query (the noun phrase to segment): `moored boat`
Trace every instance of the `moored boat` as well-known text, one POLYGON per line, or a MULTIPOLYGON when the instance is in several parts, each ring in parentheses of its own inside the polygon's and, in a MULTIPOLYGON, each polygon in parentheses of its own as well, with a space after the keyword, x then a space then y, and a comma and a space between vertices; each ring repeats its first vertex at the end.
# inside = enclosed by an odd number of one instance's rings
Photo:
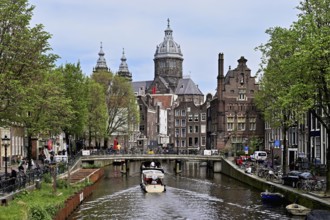
POLYGON ((308 208, 304 206, 294 203, 287 205, 286 208, 289 213, 293 215, 305 216, 306 215, 310 212, 311 212, 311 209, 308 208))
POLYGON ((261 197, 262 201, 270 203, 277 203, 277 204, 283 201, 285 197, 284 196, 283 194, 275 192, 268 192, 266 189, 266 191, 261 193, 261 197))
POLYGON ((141 187, 145 192, 152 193, 157 193, 166 191, 166 187, 163 181, 164 181, 164 171, 162 167, 161 169, 160 163, 150 162, 143 162, 141 165, 141 187))

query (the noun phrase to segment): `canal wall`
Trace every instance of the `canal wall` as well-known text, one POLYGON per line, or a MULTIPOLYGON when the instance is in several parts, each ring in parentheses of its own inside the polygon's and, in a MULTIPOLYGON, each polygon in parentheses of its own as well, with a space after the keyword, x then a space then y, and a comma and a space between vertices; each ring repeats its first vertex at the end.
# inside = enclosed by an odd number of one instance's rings
POLYGON ((221 173, 231 177, 239 181, 247 184, 253 187, 262 191, 278 192, 283 194, 288 201, 292 203, 296 201, 297 203, 312 209, 325 209, 330 210, 330 198, 322 197, 315 194, 310 193, 306 193, 295 188, 290 187, 268 181, 257 176, 252 174, 246 174, 243 170, 238 168, 236 164, 234 163, 232 158, 223 158, 221 166, 221 173))
POLYGON ((102 169, 98 169, 90 175, 84 178, 88 178, 90 182, 93 182, 93 184, 89 186, 86 187, 73 195, 66 200, 64 205, 62 209, 61 208, 53 219, 56 220, 60 220, 67 219, 87 197, 89 197, 95 189, 96 187, 97 182, 104 174, 104 170, 102 169))

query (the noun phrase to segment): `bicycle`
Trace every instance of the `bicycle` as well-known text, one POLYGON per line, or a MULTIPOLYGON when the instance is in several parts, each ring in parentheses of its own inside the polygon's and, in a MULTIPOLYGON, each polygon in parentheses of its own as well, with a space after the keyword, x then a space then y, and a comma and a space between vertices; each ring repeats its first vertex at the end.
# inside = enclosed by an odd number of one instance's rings
POLYGON ((283 175, 281 171, 280 170, 278 171, 274 171, 270 169, 266 175, 266 180, 269 181, 277 183, 280 183, 282 180, 282 175, 283 175))

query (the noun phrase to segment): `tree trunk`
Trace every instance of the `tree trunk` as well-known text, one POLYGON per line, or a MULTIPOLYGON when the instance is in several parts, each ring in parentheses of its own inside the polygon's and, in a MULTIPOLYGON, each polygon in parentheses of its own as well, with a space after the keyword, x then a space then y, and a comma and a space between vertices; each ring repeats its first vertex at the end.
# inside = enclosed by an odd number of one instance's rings
POLYGON ((27 159, 28 161, 27 160, 28 165, 28 169, 31 169, 32 167, 32 135, 28 134, 28 140, 27 155, 27 159))
POLYGON ((286 133, 287 135, 287 130, 288 130, 286 126, 284 124, 283 129, 283 156, 282 154, 283 158, 283 162, 282 167, 283 174, 286 174, 287 172, 287 143, 286 139, 287 137, 286 133))
POLYGON ((327 131, 327 138, 328 142, 327 144, 326 161, 326 171, 327 169, 326 174, 326 190, 325 194, 328 195, 330 195, 330 168, 329 170, 330 162, 330 152, 329 148, 330 140, 330 134, 328 130, 327 131))

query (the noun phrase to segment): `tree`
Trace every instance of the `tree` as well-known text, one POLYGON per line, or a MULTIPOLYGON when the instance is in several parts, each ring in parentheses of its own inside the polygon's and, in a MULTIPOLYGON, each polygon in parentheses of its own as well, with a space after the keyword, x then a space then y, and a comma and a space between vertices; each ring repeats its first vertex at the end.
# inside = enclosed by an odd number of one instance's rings
MULTIPOLYGON (((271 36, 269 44, 263 48, 262 52, 266 59, 265 66, 269 73, 267 77, 266 70, 262 80, 264 81, 263 92, 268 91, 268 95, 263 98, 273 99, 271 103, 268 102, 272 109, 276 109, 276 106, 283 107, 288 107, 285 112, 290 112, 291 116, 287 115, 285 119, 288 120, 299 121, 304 112, 309 112, 314 115, 326 130, 328 139, 327 144, 327 166, 330 166, 330 153, 329 149, 330 137, 330 92, 329 88, 330 70, 330 16, 329 12, 330 6, 330 1, 326 0, 305 0, 300 3, 298 8, 301 12, 298 16, 298 21, 293 23, 289 29, 276 28, 268 32, 271 36), (278 86, 274 91, 274 85, 266 84, 267 80, 281 86, 278 86), (281 84, 282 78, 286 78, 287 84, 281 84), (282 74, 276 74, 276 67, 282 74), (274 72, 273 80, 266 79, 271 77, 274 72)), ((330 183, 330 169, 327 170, 327 183, 330 183)), ((327 184, 327 194, 330 194, 330 184, 327 184)))
POLYGON ((0 110, 1 126, 11 126, 12 122, 26 127, 28 138, 28 159, 31 160, 31 152, 32 146, 31 141, 31 137, 38 134, 38 132, 47 129, 47 121, 52 122, 51 118, 53 112, 49 105, 49 99, 54 99, 52 92, 58 92, 56 85, 51 84, 55 89, 48 93, 43 93, 50 77, 49 72, 58 56, 50 53, 51 49, 48 42, 51 35, 43 30, 43 26, 40 24, 30 28, 30 23, 34 6, 30 6, 26 0, 3 0, 0 5, 0 110), (46 105, 39 105, 42 103, 46 105))
POLYGON ((36 83, 25 89, 26 93, 26 98, 20 105, 16 112, 18 112, 13 122, 19 122, 25 128, 28 139, 28 160, 31 164, 32 137, 37 135, 40 133, 56 134, 60 133, 62 127, 68 123, 67 118, 70 118, 72 111, 70 108, 70 104, 71 100, 65 97, 63 82, 60 75, 55 72, 48 72, 36 83))
MULTIPOLYGON (((91 76, 91 79, 98 83, 102 86, 105 97, 105 99, 107 95, 107 91, 112 80, 114 76, 113 72, 100 70, 99 71, 95 71, 91 76)), ((105 132, 104 137, 104 146, 108 146, 108 142, 109 136, 107 132, 105 132)), ((106 104, 106 108, 108 108, 107 104, 106 104)), ((108 116, 106 120, 107 122, 108 120, 108 116)), ((106 103, 106 102, 106 98, 104 102, 106 103)), ((106 121, 106 125, 107 127, 107 123, 106 121)))
POLYGON ((120 76, 116 75, 113 78, 107 91, 107 102, 108 116, 107 131, 107 135, 110 136, 114 134, 121 134, 127 137, 131 135, 136 125, 139 121, 139 114, 136 97, 135 97, 131 83, 126 79, 120 76))
POLYGON ((9 0, 3 0, 0 5, 0 116, 5 123, 12 121, 12 117, 15 117, 16 110, 20 104, 26 97, 25 89, 36 82, 39 78, 39 75, 49 70, 49 68, 54 66, 54 62, 57 58, 57 56, 48 52, 51 50, 48 41, 52 35, 44 31, 42 25, 37 25, 34 27, 30 27, 29 25, 34 7, 29 5, 27 0, 19 0, 15 1, 9 0))
MULTIPOLYGON (((84 134, 84 132, 87 126, 88 112, 88 84, 87 79, 82 72, 81 68, 79 63, 75 64, 68 63, 57 68, 57 71, 61 72, 63 76, 63 82, 65 90, 65 97, 71 100, 70 105, 68 108, 72 109, 72 113, 68 119, 68 123, 61 128, 65 132, 66 142, 69 146, 69 140, 70 134, 76 138, 81 138, 84 134)), ((77 149, 71 149, 70 145, 70 151, 74 151, 77 149)))
POLYGON ((106 131, 107 111, 106 104, 105 99, 106 101, 104 90, 101 84, 98 83, 93 80, 89 80, 88 87, 88 123, 87 127, 88 133, 88 140, 89 146, 91 146, 92 138, 94 138, 97 143, 100 143, 101 139, 105 137, 106 135, 106 131))
POLYGON ((122 134, 120 135, 130 136, 135 127, 139 120, 138 105, 137 107, 136 99, 131 83, 125 78, 106 71, 97 71, 99 72, 94 72, 91 78, 102 85, 103 88, 106 95, 107 119, 107 130, 105 138, 105 146, 107 146, 108 138, 113 135, 122 134))
POLYGON ((287 145, 286 134, 289 128, 293 126, 296 126, 298 121, 302 121, 305 114, 308 108, 295 108, 295 106, 300 106, 300 100, 292 94, 292 90, 296 84, 293 81, 297 73, 296 65, 292 55, 294 54, 297 47, 297 43, 290 30, 283 28, 278 27, 269 29, 265 32, 271 36, 267 44, 259 46, 258 49, 263 53, 261 68, 263 74, 260 83, 260 89, 255 96, 255 100, 258 108, 262 110, 266 121, 274 128, 281 128, 283 135, 283 171, 286 172, 287 145))

